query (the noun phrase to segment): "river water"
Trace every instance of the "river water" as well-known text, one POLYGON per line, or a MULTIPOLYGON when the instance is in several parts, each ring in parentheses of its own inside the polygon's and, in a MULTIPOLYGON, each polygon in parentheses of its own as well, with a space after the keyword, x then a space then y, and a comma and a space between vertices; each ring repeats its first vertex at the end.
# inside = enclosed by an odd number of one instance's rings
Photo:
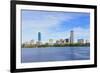
POLYGON ((67 61, 71 60, 69 61, 74 60, 89 60, 90 58, 90 47, 48 47, 46 48, 22 48, 21 53, 21 61, 22 63, 35 62, 40 62, 55 61, 67 61))

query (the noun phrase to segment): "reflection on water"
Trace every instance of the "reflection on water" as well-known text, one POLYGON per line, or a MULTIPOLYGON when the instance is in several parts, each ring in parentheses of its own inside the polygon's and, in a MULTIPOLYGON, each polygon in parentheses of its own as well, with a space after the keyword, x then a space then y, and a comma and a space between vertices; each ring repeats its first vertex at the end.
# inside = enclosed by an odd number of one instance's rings
POLYGON ((55 61, 60 61, 75 60, 86 60, 90 59, 90 47, 49 47, 47 48, 22 48, 21 55, 21 61, 22 63, 33 62, 40 62, 55 61))

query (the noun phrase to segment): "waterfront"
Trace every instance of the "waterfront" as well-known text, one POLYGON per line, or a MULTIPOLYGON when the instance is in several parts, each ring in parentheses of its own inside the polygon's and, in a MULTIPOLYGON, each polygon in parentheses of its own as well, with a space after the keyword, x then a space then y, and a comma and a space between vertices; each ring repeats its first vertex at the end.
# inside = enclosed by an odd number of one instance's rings
POLYGON ((21 61, 22 63, 37 62, 41 62, 56 61, 64 61, 79 60, 89 60, 90 58, 90 47, 48 47, 46 48, 22 48, 21 53, 21 61))

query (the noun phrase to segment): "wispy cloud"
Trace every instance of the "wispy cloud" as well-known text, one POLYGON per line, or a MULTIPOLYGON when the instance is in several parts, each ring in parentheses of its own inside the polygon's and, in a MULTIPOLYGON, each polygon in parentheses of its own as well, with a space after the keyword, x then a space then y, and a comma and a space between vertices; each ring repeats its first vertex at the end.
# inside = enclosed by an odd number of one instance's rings
MULTIPOLYGON (((89 28, 83 28, 80 21, 81 19, 82 22, 82 16, 86 16, 89 14, 83 13, 76 13, 72 12, 74 13, 68 12, 54 12, 38 11, 22 11, 22 42, 33 39, 36 40, 37 40, 38 34, 37 36, 38 32, 41 32, 42 34, 42 40, 45 41, 49 39, 56 39, 54 40, 62 38, 65 39, 63 38, 68 38, 69 36, 69 34, 70 30, 74 30, 75 34, 75 38, 77 39, 78 38, 88 38, 89 36, 89 28), (79 22, 76 22, 81 25, 81 26, 76 26, 72 24, 71 23, 71 22, 75 22, 76 19, 79 20, 79 22), (69 27, 70 24, 70 29, 69 27)), ((90 25, 88 24, 87 23, 86 21, 85 24, 84 23, 83 21, 83 23, 84 25, 90 25)), ((84 17, 83 19, 85 19, 84 17)))
POLYGON ((74 38, 76 38, 75 41, 78 39, 83 39, 88 40, 86 39, 90 40, 90 29, 79 27, 73 29, 74 31, 74 36, 75 34, 74 38))
POLYGON ((35 29, 39 31, 41 31, 45 29, 50 29, 55 27, 59 27, 60 23, 64 21, 68 21, 74 18, 75 17, 67 14, 66 16, 65 13, 56 14, 58 13, 56 12, 52 12, 50 13, 46 12, 32 11, 31 16, 27 16, 28 14, 29 13, 24 14, 26 13, 23 14, 22 23, 23 26, 21 27, 25 27, 22 29, 30 29, 31 28, 32 30, 32 27, 35 31, 35 29))

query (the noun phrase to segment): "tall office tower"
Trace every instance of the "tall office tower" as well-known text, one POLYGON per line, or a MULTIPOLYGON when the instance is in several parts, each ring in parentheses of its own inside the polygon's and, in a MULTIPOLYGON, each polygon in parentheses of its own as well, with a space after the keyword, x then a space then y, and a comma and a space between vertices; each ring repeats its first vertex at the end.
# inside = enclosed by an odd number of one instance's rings
POLYGON ((42 33, 38 32, 38 39, 37 44, 38 46, 41 45, 41 34, 42 33))
POLYGON ((38 41, 41 41, 41 34, 42 33, 38 32, 38 41))
POLYGON ((74 31, 72 31, 74 30, 70 31, 70 44, 73 44, 74 42, 74 31))

